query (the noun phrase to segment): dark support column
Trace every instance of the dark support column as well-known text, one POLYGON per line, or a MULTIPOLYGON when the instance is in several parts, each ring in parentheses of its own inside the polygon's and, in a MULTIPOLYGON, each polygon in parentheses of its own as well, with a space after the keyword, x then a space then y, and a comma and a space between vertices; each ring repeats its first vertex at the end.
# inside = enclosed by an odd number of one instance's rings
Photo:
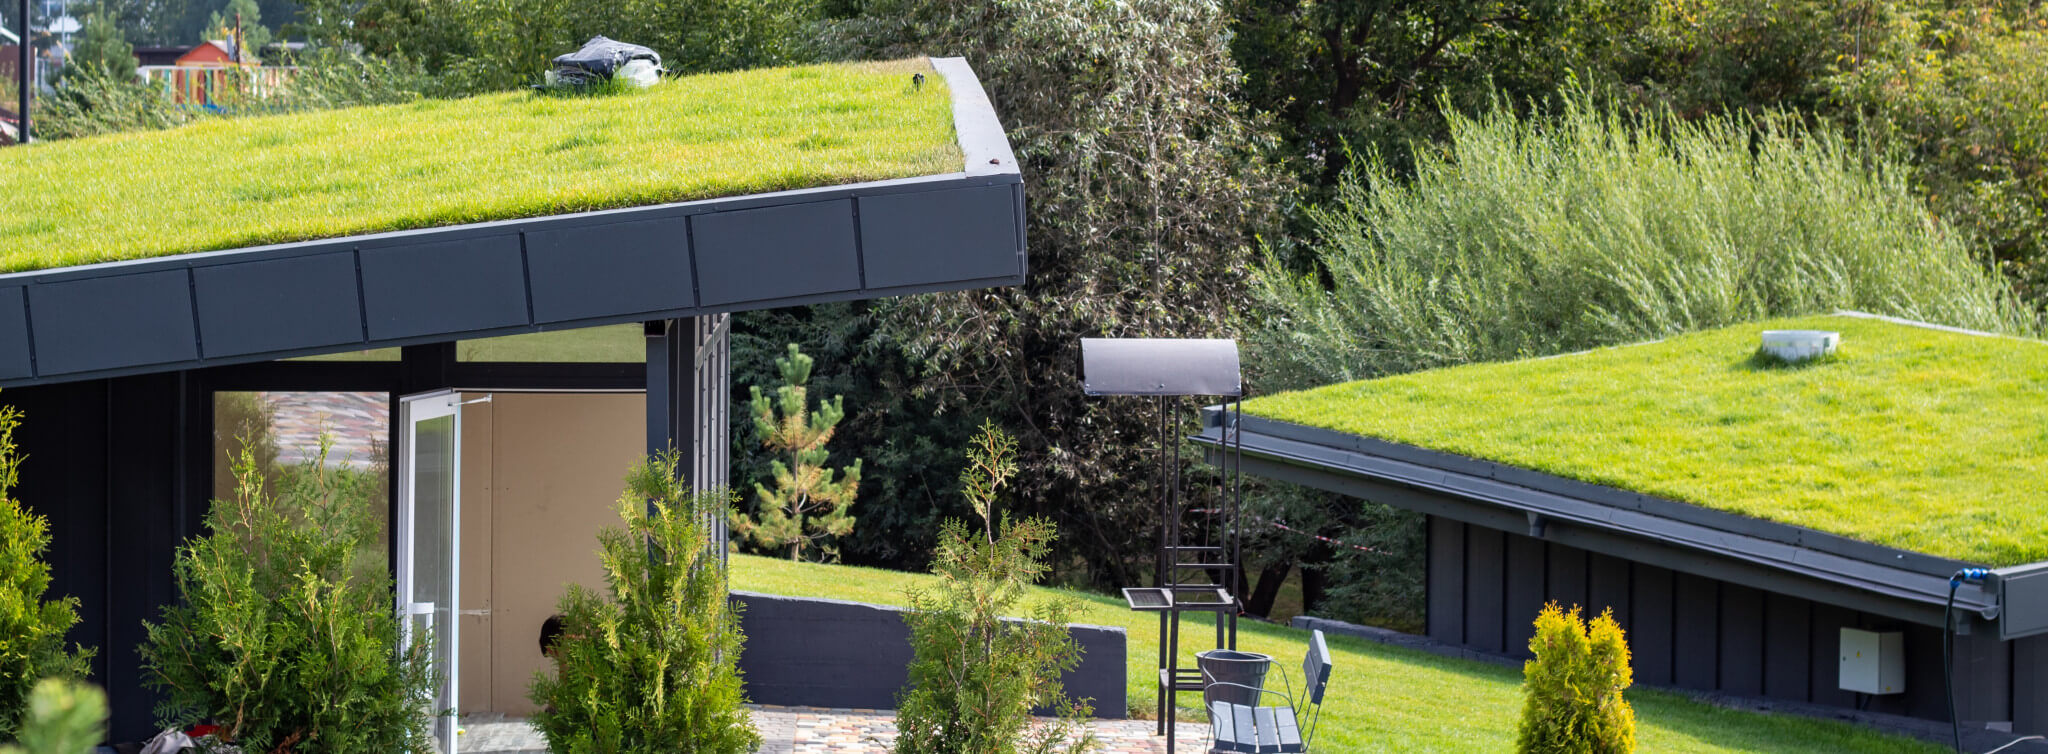
MULTIPOLYGON (((674 448, 680 455, 681 473, 694 490, 727 489, 729 472, 729 313, 699 317, 645 323, 647 350, 647 439, 650 454, 674 448)), ((725 520, 715 517, 709 524, 723 552, 727 535, 725 520)))

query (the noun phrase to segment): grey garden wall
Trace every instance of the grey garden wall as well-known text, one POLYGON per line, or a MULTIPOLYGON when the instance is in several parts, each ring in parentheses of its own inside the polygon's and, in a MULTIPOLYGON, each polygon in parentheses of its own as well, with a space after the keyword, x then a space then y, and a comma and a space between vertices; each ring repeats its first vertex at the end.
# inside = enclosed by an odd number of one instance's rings
MULTIPOLYGON (((894 709, 898 692, 906 686, 911 653, 908 630, 897 607, 836 600, 791 597, 735 591, 730 599, 743 607, 741 622, 747 640, 739 660, 749 698, 755 703, 820 707, 894 709)), ((1083 650, 1082 662, 1061 678, 1070 697, 1092 700, 1096 717, 1120 719, 1126 715, 1126 634, 1122 628, 1074 624, 1070 628, 1083 650)))

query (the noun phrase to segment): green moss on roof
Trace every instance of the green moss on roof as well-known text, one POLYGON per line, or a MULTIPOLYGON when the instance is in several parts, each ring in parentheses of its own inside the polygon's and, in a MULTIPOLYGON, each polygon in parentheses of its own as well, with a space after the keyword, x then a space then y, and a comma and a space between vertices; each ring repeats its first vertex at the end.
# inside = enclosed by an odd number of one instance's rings
POLYGON ((2048 560, 2048 342, 1957 333, 1857 317, 1827 316, 1772 321, 1674 337, 1668 340, 1551 358, 1458 367, 1262 397, 1244 405, 1250 414, 1504 463, 1923 553, 1999 566, 2048 560), (1765 329, 1824 329, 1843 333, 1837 357, 1801 366, 1764 366, 1752 360, 1765 329))
POLYGON ((950 94, 926 60, 772 69, 679 78, 646 90, 609 96, 555 97, 526 92, 277 116, 211 120, 173 130, 64 141, 0 150, 0 191, 9 203, 0 223, 0 270, 16 271, 395 230, 539 216, 959 171, 964 163, 953 132, 950 94), (912 88, 913 72, 928 73, 921 91, 912 88))

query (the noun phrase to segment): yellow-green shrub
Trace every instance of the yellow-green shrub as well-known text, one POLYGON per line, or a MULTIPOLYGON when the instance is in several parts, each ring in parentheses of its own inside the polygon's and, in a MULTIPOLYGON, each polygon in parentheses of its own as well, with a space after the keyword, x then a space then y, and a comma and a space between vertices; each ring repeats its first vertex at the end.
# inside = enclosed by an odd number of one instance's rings
POLYGON ((1525 663, 1524 704, 1516 751, 1524 753, 1567 752, 1605 754, 1625 754, 1636 749, 1634 713, 1622 693, 1632 682, 1629 653, 1623 632, 1608 609, 1589 624, 1582 620, 1577 605, 1567 614, 1555 603, 1548 603, 1535 620, 1535 633, 1529 645, 1536 658, 1525 663))

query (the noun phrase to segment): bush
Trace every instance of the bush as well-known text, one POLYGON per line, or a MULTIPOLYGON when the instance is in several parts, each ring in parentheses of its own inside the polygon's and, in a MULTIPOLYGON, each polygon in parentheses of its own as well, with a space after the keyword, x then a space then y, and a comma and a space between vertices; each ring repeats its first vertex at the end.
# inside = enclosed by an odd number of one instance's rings
POLYGON ((17 745, 0 746, 0 754, 91 754, 105 735, 108 710, 104 692, 89 684, 67 678, 46 678, 36 684, 29 698, 17 745))
POLYGON ((609 598, 573 585, 559 603, 565 628, 556 648, 558 678, 536 673, 528 696, 544 709, 532 719, 546 737, 551 751, 564 754, 625 753, 746 754, 761 742, 744 707, 737 661, 743 641, 737 614, 727 601, 727 576, 706 523, 728 514, 731 498, 723 491, 693 492, 678 476, 679 455, 672 449, 634 468, 618 505, 624 528, 608 527, 599 534, 600 558, 606 574, 609 598))
POLYGON ((1316 212, 1318 273, 1301 275, 1269 260, 1256 280, 1255 293, 1272 315, 1252 334, 1269 388, 1317 385, 1469 362, 1539 356, 1636 341, 1774 316, 1854 309, 1985 330, 2027 333, 2035 326, 2005 284, 1981 266, 1967 238, 1936 223, 1910 188, 1907 168, 1896 158, 1857 151, 1833 131, 1778 117, 1713 118, 1687 124, 1667 115, 1610 114, 1579 95, 1556 121, 1519 118, 1504 107, 1478 118, 1453 118, 1450 152, 1418 151, 1412 182, 1371 166, 1345 187, 1337 205, 1316 212))
POLYGON ((1535 621, 1536 631, 1528 644, 1535 657, 1525 663, 1524 706, 1518 732, 1517 751, 1525 754, 1557 752, 1604 754, 1625 754, 1636 749, 1634 712, 1622 694, 1632 683, 1630 656, 1623 632, 1608 609, 1588 625, 1582 621, 1577 605, 1567 614, 1554 602, 1546 605, 1535 621))
POLYGON ((787 454, 790 463, 771 461, 772 488, 756 483, 758 519, 735 510, 729 518, 733 532, 767 550, 787 546, 791 560, 802 560, 806 545, 815 545, 814 560, 837 563, 840 558, 838 542, 852 533, 857 519, 848 513, 859 492, 862 460, 836 471, 825 466, 830 452, 826 449, 844 415, 843 396, 820 402, 817 411, 808 411, 807 387, 813 362, 795 343, 789 343, 786 358, 774 361, 784 381, 771 398, 757 386, 751 388, 749 407, 763 445, 774 452, 787 454))
POLYGON ((1038 603, 1029 622, 1004 619, 1015 611, 1027 587, 1046 571, 1042 558, 1055 535, 1051 521, 1035 517, 1014 523, 1007 514, 996 527, 995 495, 1016 472, 1015 440, 986 422, 968 451, 969 465, 961 474, 962 488, 985 524, 983 532, 973 533, 957 518, 943 523, 933 570, 940 578, 938 587, 910 590, 904 619, 910 629, 914 658, 909 670, 909 688, 898 702, 896 754, 1010 754, 1015 752, 1086 751, 1096 744, 1090 732, 1066 744, 1092 711, 1088 703, 1067 698, 1059 676, 1079 663, 1080 650, 1066 626, 1074 605, 1062 600, 1038 603), (1054 708, 1060 720, 1025 733, 1034 707, 1054 708))
POLYGON ((81 678, 88 674, 89 651, 66 652, 63 646, 64 636, 77 621, 75 597, 48 602, 41 600, 50 583, 49 566, 40 559, 50 540, 45 519, 27 511, 10 493, 17 482, 20 459, 12 436, 19 423, 20 413, 12 407, 0 407, 0 741, 13 738, 29 704, 32 686, 44 678, 81 678))
POLYGON ((383 499, 362 494, 371 476, 327 467, 325 441, 319 453, 281 477, 275 493, 267 491, 252 450, 246 444, 234 469, 238 486, 231 499, 215 501, 206 519, 208 533, 180 547, 173 570, 184 604, 165 607, 161 623, 145 624, 148 638, 140 650, 149 685, 166 693, 156 711, 164 724, 182 727, 208 718, 221 726, 220 736, 250 751, 379 754, 433 751, 429 730, 435 675, 426 641, 395 652, 401 641, 391 580, 383 569, 362 568, 366 541, 377 534, 383 499))

